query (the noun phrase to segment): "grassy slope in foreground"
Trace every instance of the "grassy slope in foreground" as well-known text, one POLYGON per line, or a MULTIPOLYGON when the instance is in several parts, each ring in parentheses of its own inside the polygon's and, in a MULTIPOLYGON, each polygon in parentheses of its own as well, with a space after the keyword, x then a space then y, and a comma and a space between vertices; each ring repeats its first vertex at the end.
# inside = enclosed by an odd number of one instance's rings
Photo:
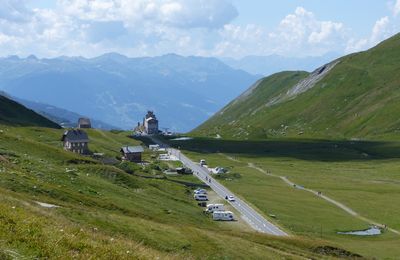
MULTIPOLYGON (((103 165, 92 159, 63 151, 59 140, 62 130, 41 128, 15 127, 0 125, 0 215, 0 258, 64 258, 93 259, 178 258, 283 259, 281 258, 300 259, 304 256, 312 259, 335 258, 319 253, 326 242, 298 237, 290 238, 277 238, 251 232, 242 232, 222 223, 214 222, 202 214, 200 209, 192 199, 191 192, 187 187, 163 179, 159 180, 138 178, 123 171, 121 167, 103 165), (36 201, 58 205, 60 208, 45 208, 38 205, 36 201)), ((91 141, 90 148, 113 157, 117 156, 119 147, 126 144, 138 144, 135 140, 128 138, 125 133, 88 130, 91 141)), ((138 174, 151 176, 158 167, 143 170, 139 167, 130 165, 138 174)), ((145 154, 145 159, 150 160, 151 154, 145 154)))
POLYGON ((290 81, 287 76, 295 77, 298 72, 290 72, 280 73, 266 78, 247 98, 234 101, 204 124, 194 130, 194 135, 205 136, 212 136, 218 134, 226 138, 255 139, 271 137, 296 136, 301 132, 305 137, 332 138, 399 138, 400 128, 400 122, 398 115, 400 108, 400 75, 400 34, 387 40, 370 50, 341 58, 339 63, 321 80, 311 89, 290 100, 268 107, 264 105, 277 96, 275 88, 279 88, 278 95, 296 84, 301 78, 290 81))
POLYGON ((11 100, 0 94, 0 123, 5 124, 21 126, 37 126, 55 128, 59 128, 61 127, 57 124, 40 115, 16 102, 11 100))

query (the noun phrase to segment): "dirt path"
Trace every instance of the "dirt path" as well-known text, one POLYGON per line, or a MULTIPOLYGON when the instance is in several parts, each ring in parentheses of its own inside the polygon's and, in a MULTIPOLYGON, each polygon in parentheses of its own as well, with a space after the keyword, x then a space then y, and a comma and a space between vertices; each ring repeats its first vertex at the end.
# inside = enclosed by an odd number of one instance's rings
POLYGON ((360 215, 350 208, 339 202, 317 191, 303 187, 292 182, 286 177, 272 174, 259 167, 258 167, 252 163, 248 163, 248 167, 255 169, 264 174, 268 176, 273 177, 279 178, 287 184, 292 187, 297 189, 306 191, 312 193, 317 196, 321 198, 338 207, 354 217, 355 217, 369 224, 372 224, 379 227, 384 228, 385 228, 396 234, 400 235, 400 232, 394 229, 387 227, 384 225, 364 217, 360 215))
POLYGON ((227 159, 235 162, 241 162, 241 161, 235 158, 222 153, 220 153, 218 154, 227 158, 227 159))

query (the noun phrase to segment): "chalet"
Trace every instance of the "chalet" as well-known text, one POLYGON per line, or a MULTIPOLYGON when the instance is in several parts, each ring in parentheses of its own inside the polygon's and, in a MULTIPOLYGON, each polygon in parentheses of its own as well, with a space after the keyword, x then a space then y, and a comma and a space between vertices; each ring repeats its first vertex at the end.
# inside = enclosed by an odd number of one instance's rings
POLYGON ((149 135, 158 134, 159 131, 158 126, 158 121, 153 111, 148 111, 144 119, 143 120, 143 124, 145 133, 149 135))
POLYGON ((121 152, 123 156, 122 159, 125 160, 138 163, 142 161, 142 154, 144 151, 143 147, 139 146, 125 146, 121 148, 120 152, 121 152))
POLYGON ((69 130, 65 131, 62 137, 61 141, 63 141, 63 145, 65 150, 73 152, 80 154, 87 154, 89 153, 89 149, 88 145, 89 141, 88 136, 84 131, 77 129, 79 130, 69 130))
POLYGON ((86 128, 92 128, 90 119, 88 118, 79 118, 78 123, 78 127, 79 129, 86 128))

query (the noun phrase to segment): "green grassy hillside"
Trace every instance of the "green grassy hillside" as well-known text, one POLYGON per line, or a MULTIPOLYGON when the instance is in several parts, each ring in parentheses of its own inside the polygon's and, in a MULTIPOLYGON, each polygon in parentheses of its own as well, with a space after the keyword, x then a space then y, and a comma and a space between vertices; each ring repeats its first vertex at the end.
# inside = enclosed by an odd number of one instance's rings
POLYGON ((5 124, 21 126, 38 126, 54 128, 60 128, 60 126, 44 117, 25 107, 18 103, 7 98, 0 93, 0 123, 5 124))
POLYGON ((322 238, 336 243, 341 247, 371 259, 399 259, 400 251, 400 223, 399 219, 400 185, 400 142, 374 141, 334 141, 277 139, 244 141, 209 138, 195 138, 191 140, 180 141, 164 140, 174 147, 180 147, 184 153, 195 161, 205 159, 209 167, 223 167, 230 172, 216 177, 237 196, 241 197, 261 211, 268 218, 278 223, 282 227, 297 235, 322 238), (337 234, 338 231, 363 230, 374 224, 386 224, 389 229, 385 229, 382 235, 375 236, 353 236, 337 234), (356 212, 351 213, 318 195, 316 190, 356 212))
POLYGON ((323 138, 368 138, 372 139, 391 138, 400 138, 400 120, 398 116, 400 109, 400 35, 396 35, 368 51, 350 55, 339 59, 339 63, 310 89, 297 95, 288 96, 287 92, 308 74, 300 72, 289 72, 279 73, 266 78, 244 98, 240 97, 198 128, 194 130, 193 135, 210 136, 220 135, 224 138, 253 139, 261 139, 271 137, 296 137, 300 135, 304 137, 323 138))
MULTIPOLYGON (((31 127, 13 127, 0 124, 0 259, 144 259, 225 259, 332 259, 343 252, 326 247, 330 244, 322 240, 298 237, 286 238, 276 238, 241 229, 226 223, 214 222, 202 213, 202 209, 193 201, 190 188, 171 181, 162 175, 159 163, 151 161, 152 155, 147 151, 143 157, 151 163, 145 168, 132 164, 105 165, 90 157, 83 157, 63 150, 59 140, 63 130, 31 127), (54 209, 41 206, 38 202, 60 206, 54 209), (162 177, 161 179, 148 179, 135 175, 162 177), (136 175, 127 174, 127 169, 133 171, 136 175)), ((136 145, 140 142, 127 137, 127 132, 105 132, 98 130, 88 130, 91 150, 103 153, 107 157, 117 158, 119 148, 123 145, 136 145)), ((184 181, 196 182, 195 177, 185 176, 184 181)))

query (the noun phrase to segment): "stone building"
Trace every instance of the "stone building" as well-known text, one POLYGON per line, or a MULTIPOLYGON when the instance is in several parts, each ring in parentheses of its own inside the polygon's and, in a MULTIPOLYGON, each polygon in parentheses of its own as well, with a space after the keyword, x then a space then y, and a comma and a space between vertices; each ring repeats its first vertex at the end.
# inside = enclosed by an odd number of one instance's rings
POLYGON ((73 152, 80 154, 87 154, 89 153, 89 149, 88 145, 89 141, 88 136, 84 131, 77 129, 79 130, 69 130, 65 131, 62 137, 61 141, 63 141, 63 145, 65 150, 73 152))
POLYGON ((148 111, 143 121, 144 132, 149 135, 158 134, 159 130, 158 125, 158 121, 153 111, 148 111))
POLYGON ((124 160, 139 163, 142 161, 142 154, 144 151, 143 147, 139 146, 123 146, 120 151, 123 157, 121 158, 124 160))
POLYGON ((92 126, 91 127, 91 122, 89 118, 79 118, 78 123, 78 128, 91 128, 92 126))

